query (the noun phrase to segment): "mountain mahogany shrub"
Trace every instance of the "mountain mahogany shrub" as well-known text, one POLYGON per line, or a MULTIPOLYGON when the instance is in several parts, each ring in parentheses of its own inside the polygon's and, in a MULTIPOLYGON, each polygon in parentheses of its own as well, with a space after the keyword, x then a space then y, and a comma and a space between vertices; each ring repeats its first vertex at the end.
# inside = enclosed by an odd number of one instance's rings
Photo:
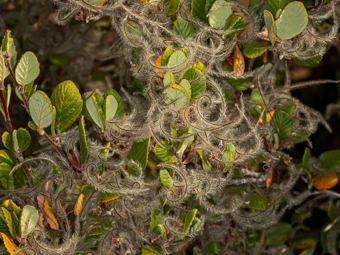
POLYGON ((338 182, 340 150, 326 151, 316 160, 307 147, 302 160, 292 158, 288 153, 297 143, 306 142, 311 146, 309 139, 320 123, 330 130, 322 115, 291 96, 290 90, 337 81, 323 80, 292 84, 287 61, 293 59, 305 66, 311 66, 320 62, 327 49, 336 39, 339 23, 339 1, 324 1, 314 8, 309 8, 309 1, 250 1, 248 6, 241 1, 205 0, 179 1, 54 0, 58 9, 53 22, 63 25, 75 18, 86 23, 98 22, 109 17, 119 38, 114 41, 106 59, 113 57, 124 58, 137 81, 143 84, 142 94, 127 90, 89 91, 81 94, 74 82, 67 80, 60 83, 49 93, 44 92, 37 81, 41 68, 38 58, 30 51, 18 54, 10 30, 4 33, 0 58, 1 111, 8 129, 1 136, 5 149, 0 150, 0 163, 3 204, 0 213, 0 227, 5 249, 11 254, 174 254, 190 252, 194 254, 292 254, 296 253, 311 254, 320 250, 335 254, 338 246, 339 194, 331 190, 338 182), (9 111, 12 89, 31 120, 23 127, 13 126, 9 111), (315 207, 328 212, 329 220, 315 233, 303 225, 315 207), (38 135, 41 149, 24 156, 23 152, 29 148, 33 131, 38 135), (290 223, 280 221, 287 211, 294 211, 290 223), (277 74, 284 71, 284 80, 279 80, 277 74))

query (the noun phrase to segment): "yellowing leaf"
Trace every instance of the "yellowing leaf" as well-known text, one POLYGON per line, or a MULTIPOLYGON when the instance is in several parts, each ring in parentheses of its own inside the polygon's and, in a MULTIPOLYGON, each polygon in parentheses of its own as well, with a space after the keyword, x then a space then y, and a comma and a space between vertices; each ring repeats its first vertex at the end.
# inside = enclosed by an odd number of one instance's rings
MULTIPOLYGON (((13 238, 8 237, 6 234, 2 233, 0 233, 4 243, 6 249, 10 255, 15 255, 18 249, 18 248, 12 239, 13 238)), ((23 255, 23 253, 18 254, 21 255, 23 255)))
POLYGON ((78 197, 77 201, 74 208, 74 215, 76 215, 76 216, 80 214, 81 210, 82 210, 84 197, 85 196, 82 192, 78 197))
POLYGON ((3 203, 4 206, 8 209, 12 209, 17 215, 18 217, 19 213, 20 215, 21 209, 18 205, 15 204, 13 200, 5 200, 3 203))
POLYGON ((98 195, 99 202, 100 201, 106 203, 117 199, 122 196, 119 194, 113 194, 100 192, 98 195))
MULTIPOLYGON (((264 30, 258 33, 257 34, 258 37, 266 41, 270 41, 269 34, 267 28, 264 29, 264 30)), ((276 37, 274 38, 275 42, 280 42, 280 40, 276 37)))
POLYGON ((233 67, 234 75, 237 76, 242 76, 244 74, 245 66, 245 61, 243 56, 242 53, 238 47, 239 46, 235 46, 234 51, 234 62, 233 67))
POLYGON ((102 0, 99 5, 99 6, 103 6, 106 2, 108 0, 102 0))
POLYGON ((338 183, 339 179, 337 174, 336 173, 332 173, 332 174, 323 175, 319 175, 313 178, 313 183, 315 188, 319 190, 327 190, 333 188, 338 183))
MULTIPOLYGON (((274 116, 275 110, 271 111, 270 113, 266 113, 266 121, 268 124, 268 126, 270 126, 270 122, 272 118, 273 114, 274 116)), ((264 123, 263 119, 260 119, 259 121, 262 125, 264 123)))
MULTIPOLYGON (((161 70, 156 68, 153 68, 155 72, 156 72, 159 77, 164 78, 164 73, 161 73, 161 70)), ((161 62, 162 56, 159 56, 154 62, 157 66, 161 66, 161 62)))

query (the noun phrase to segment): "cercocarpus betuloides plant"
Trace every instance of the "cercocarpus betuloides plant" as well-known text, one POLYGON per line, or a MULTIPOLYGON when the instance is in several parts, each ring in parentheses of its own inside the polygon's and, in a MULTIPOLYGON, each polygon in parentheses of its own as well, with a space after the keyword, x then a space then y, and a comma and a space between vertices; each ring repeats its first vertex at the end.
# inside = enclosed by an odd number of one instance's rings
POLYGON ((320 240, 325 253, 337 250, 338 223, 339 194, 329 190, 338 184, 340 150, 326 151, 317 159, 312 157, 308 147, 302 159, 292 159, 289 152, 297 143, 306 142, 311 145, 309 138, 320 124, 331 130, 322 115, 293 97, 289 91, 312 85, 338 82, 330 80, 321 80, 291 84, 288 61, 293 59, 305 66, 316 65, 336 38, 339 26, 339 1, 324 1, 316 8, 306 9, 304 2, 284 0, 251 1, 245 6, 241 1, 207 0, 182 1, 178 0, 153 1, 121 0, 54 0, 58 10, 52 18, 54 23, 62 25, 72 21, 75 15, 78 20, 90 23, 110 18, 114 29, 119 35, 108 50, 105 59, 120 57, 130 64, 130 75, 142 85, 142 90, 133 91, 131 84, 123 84, 119 91, 112 89, 81 92, 72 80, 61 81, 49 94, 41 89, 38 78, 41 68, 37 57, 29 50, 19 57, 10 31, 5 32, 2 42, 0 60, 1 110, 8 130, 2 133, 2 143, 6 149, 0 150, 1 192, 3 202, 0 213, 0 231, 6 250, 12 254, 185 254, 188 248, 194 254, 286 254, 293 254, 294 250, 301 250, 305 254, 313 254, 320 240), (328 205, 329 223, 322 228, 321 236, 310 234, 303 223, 315 197, 328 199, 322 205, 328 205), (13 126, 9 105, 14 91, 23 111, 30 119, 25 127, 13 126), (37 150, 24 154, 30 147, 33 131, 40 145, 37 150), (295 209, 293 222, 279 222, 286 212, 295 209), (285 73, 284 79, 279 80, 277 73, 285 73))

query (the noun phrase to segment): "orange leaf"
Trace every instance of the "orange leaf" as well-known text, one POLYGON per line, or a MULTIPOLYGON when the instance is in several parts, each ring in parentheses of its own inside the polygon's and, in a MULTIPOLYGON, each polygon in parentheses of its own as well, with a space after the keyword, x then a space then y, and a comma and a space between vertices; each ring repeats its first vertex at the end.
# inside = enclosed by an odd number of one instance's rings
POLYGON ((4 243, 6 249, 9 253, 11 255, 15 255, 18 249, 18 248, 12 239, 12 238, 9 237, 5 234, 1 232, 2 233, 0 233, 4 243))
MULTIPOLYGON (((266 179, 265 184, 266 182, 266 187, 269 188, 271 184, 273 176, 273 170, 272 172, 268 178, 266 179)), ((264 172, 267 173, 268 173, 269 169, 269 167, 265 167, 264 172)))
POLYGON ((103 6, 107 0, 102 0, 99 5, 99 6, 103 6))
POLYGON ((244 74, 245 66, 245 61, 243 56, 242 53, 238 47, 239 46, 235 46, 234 51, 234 60, 233 67, 234 75, 237 76, 242 76, 244 74))
POLYGON ((44 213, 43 214, 45 219, 49 225, 51 229, 58 230, 59 230, 59 226, 58 222, 53 213, 50 206, 49 200, 42 195, 38 195, 37 197, 37 201, 40 209, 41 208, 42 208, 44 213))
POLYGON ((76 216, 80 214, 81 210, 82 210, 84 197, 85 196, 82 192, 78 197, 77 201, 74 208, 74 215, 76 215, 76 216))
POLYGON ((39 225, 43 228, 45 228, 44 220, 44 216, 40 211, 39 216, 39 225))
MULTIPOLYGON (((161 70, 156 68, 153 68, 155 72, 156 72, 159 77, 164 78, 164 74, 160 72, 162 71, 161 70)), ((161 63, 162 55, 158 57, 154 62, 157 66, 161 66, 161 63)))
POLYGON ((319 190, 327 190, 333 188, 338 183, 339 179, 337 174, 336 173, 332 173, 332 174, 323 175, 319 175, 313 178, 313 183, 315 188, 319 190))

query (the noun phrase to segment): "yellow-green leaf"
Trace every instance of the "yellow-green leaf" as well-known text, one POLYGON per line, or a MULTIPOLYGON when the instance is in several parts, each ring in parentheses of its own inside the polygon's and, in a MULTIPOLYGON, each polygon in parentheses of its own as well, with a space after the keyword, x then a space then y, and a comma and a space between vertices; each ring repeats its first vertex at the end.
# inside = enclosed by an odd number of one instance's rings
POLYGON ((76 85, 72 81, 68 80, 60 83, 53 91, 51 97, 52 104, 56 107, 56 126, 55 126, 58 131, 64 131, 72 125, 79 115, 81 113, 83 105, 83 101, 78 89, 76 85))
POLYGON ((20 229, 21 237, 24 238, 25 238, 33 231, 39 220, 39 214, 36 208, 30 205, 27 205, 23 207, 20 219, 20 229))

